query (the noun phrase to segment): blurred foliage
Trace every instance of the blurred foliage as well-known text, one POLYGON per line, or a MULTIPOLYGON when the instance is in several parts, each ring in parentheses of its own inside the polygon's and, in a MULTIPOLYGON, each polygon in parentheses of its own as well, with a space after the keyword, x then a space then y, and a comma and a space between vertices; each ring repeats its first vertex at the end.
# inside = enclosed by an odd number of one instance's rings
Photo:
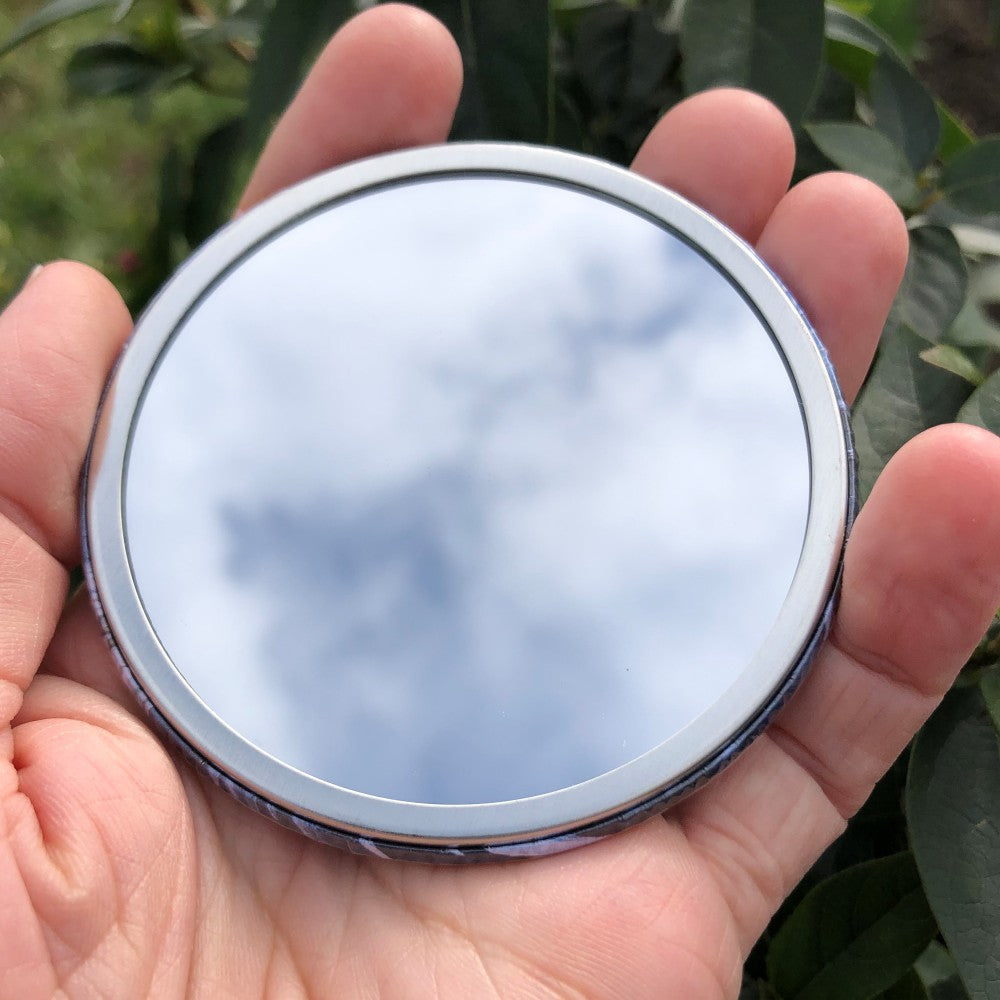
MULTIPOLYGON (((954 419, 1000 431, 1000 136, 975 138, 922 84, 912 65, 923 44, 919 0, 655 0, 427 0, 422 5, 447 24, 463 48, 467 78, 452 137, 546 142, 627 163, 657 117, 686 94, 723 83, 751 87, 776 101, 794 125, 798 146, 797 177, 838 166, 866 176, 891 194, 908 218, 912 255, 871 373, 853 409, 863 497, 893 453, 922 429, 954 419)), ((52 243, 110 270, 135 305, 141 305, 181 260, 224 220, 269 127, 327 35, 356 10, 349 0, 54 0, 0 23, 9 32, 0 67, 0 124, 19 119, 19 145, 4 144, 0 179, 0 297, 52 243), (32 113, 56 86, 46 70, 32 74, 16 59, 31 47, 48 68, 61 63, 73 115, 54 126, 32 113), (89 206, 126 186, 132 200, 105 226, 89 206), (158 197, 143 180, 129 177, 132 162, 155 156, 160 161, 158 197), (139 231, 143 238, 130 247, 125 233, 139 231), (107 168, 109 147, 117 150, 114 169, 107 168)), ((741 997, 777 1000, 948 998, 1000 999, 1000 627, 995 622, 940 709, 837 842, 802 881, 749 958, 741 997)), ((993 30, 1000 32, 1000 2, 991 0, 993 30)))
MULTIPOLYGON (((149 229, 150 206, 156 202, 158 164, 171 141, 190 151, 199 133, 242 107, 238 98, 209 93, 195 84, 184 83, 147 97, 125 97, 96 101, 77 96, 67 88, 67 67, 83 40, 108 32, 111 9, 53 25, 0 60, 0 260, 0 304, 14 292, 33 265, 57 255, 83 260, 108 274, 131 299, 141 274, 140 248, 149 229)), ((4 37, 36 4, 20 0, 0 6, 0 38, 4 37)), ((151 34, 159 3, 133 12, 136 32, 151 34)))

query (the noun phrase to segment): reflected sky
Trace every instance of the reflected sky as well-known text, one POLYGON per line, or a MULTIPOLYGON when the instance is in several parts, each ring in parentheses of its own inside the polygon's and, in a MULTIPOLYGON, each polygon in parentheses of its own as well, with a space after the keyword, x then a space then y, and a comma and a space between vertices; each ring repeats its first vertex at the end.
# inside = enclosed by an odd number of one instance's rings
POLYGON ((140 411, 127 470, 125 529, 142 601, 166 650, 204 702, 247 739, 303 771, 347 787, 392 798, 444 803, 494 801, 544 792, 600 774, 656 746, 710 706, 744 669, 774 622, 798 562, 808 508, 808 460, 797 400, 772 342, 744 301, 700 255, 645 218, 582 191, 513 179, 470 177, 415 182, 354 199, 300 223, 249 257, 197 306, 164 356, 140 411))

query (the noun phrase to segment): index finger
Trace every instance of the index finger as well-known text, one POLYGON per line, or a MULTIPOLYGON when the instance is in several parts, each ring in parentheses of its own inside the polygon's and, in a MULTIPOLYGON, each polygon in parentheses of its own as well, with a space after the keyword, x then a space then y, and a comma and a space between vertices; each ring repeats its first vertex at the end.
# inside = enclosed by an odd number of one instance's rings
POLYGON ((459 50, 444 25, 417 8, 388 3, 359 14, 336 33, 317 61, 302 88, 275 127, 237 209, 242 212, 275 192, 332 166, 374 154, 412 146, 442 142, 447 138, 461 89, 462 67, 459 50))

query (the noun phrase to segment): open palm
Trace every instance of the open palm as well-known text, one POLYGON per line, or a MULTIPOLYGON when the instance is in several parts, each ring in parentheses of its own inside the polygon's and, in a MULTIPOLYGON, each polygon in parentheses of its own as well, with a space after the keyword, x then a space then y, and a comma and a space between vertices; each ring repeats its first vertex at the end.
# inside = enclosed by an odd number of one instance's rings
MULTIPOLYGON (((912 442, 893 460, 860 517, 849 545, 842 602, 833 633, 800 691, 763 737, 718 780, 663 817, 575 852, 527 862, 452 868, 368 860, 314 844, 242 808, 167 753, 136 716, 84 595, 64 604, 68 568, 78 562, 76 482, 98 394, 130 321, 108 282, 82 266, 60 262, 36 274, 0 322, 0 998, 73 997, 612 997, 703 1000, 736 996, 743 959, 775 908, 862 801, 946 689, 1000 600, 1000 441, 974 427, 939 428, 912 442)), ((635 169, 702 204, 753 243, 802 302, 825 340, 848 396, 858 388, 904 265, 907 238, 897 210, 879 190, 845 174, 817 176, 786 193, 795 149, 788 128, 770 104, 745 93, 718 90, 679 105, 657 126, 638 155, 635 169)), ((356 18, 333 40, 272 138, 244 197, 244 206, 318 170, 368 153, 445 139, 461 82, 458 52, 440 25, 415 10, 384 5, 356 18)))

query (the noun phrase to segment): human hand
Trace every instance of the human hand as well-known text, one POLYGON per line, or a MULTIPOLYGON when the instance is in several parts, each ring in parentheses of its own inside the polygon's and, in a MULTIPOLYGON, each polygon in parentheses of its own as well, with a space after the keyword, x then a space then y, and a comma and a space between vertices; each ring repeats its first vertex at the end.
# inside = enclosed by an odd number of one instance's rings
MULTIPOLYGON (((252 814, 165 751, 137 717, 84 594, 64 605, 68 567, 78 562, 76 481, 101 387, 130 321, 106 281, 79 265, 54 264, 37 274, 0 320, 0 900, 0 997, 335 997, 673 997, 695 1000, 736 996, 743 958, 783 899, 928 715, 984 629, 1000 597, 1000 441, 974 427, 941 427, 914 440, 892 461, 860 516, 849 544, 841 605, 831 637, 798 693, 767 732, 728 771, 665 816, 571 853, 520 863, 455 868, 382 862, 324 848, 252 814)), ((754 244, 807 310, 830 350, 846 394, 858 389, 903 267, 907 236, 897 210, 877 188, 844 174, 814 177, 786 194, 795 150, 787 126, 771 106, 752 95, 720 90, 684 102, 658 125, 637 157, 635 169, 697 201, 754 244)), ((454 45, 437 23, 413 10, 383 5, 355 19, 330 45, 270 141, 240 207, 324 168, 362 155, 446 138, 459 87, 460 64, 454 45)))

